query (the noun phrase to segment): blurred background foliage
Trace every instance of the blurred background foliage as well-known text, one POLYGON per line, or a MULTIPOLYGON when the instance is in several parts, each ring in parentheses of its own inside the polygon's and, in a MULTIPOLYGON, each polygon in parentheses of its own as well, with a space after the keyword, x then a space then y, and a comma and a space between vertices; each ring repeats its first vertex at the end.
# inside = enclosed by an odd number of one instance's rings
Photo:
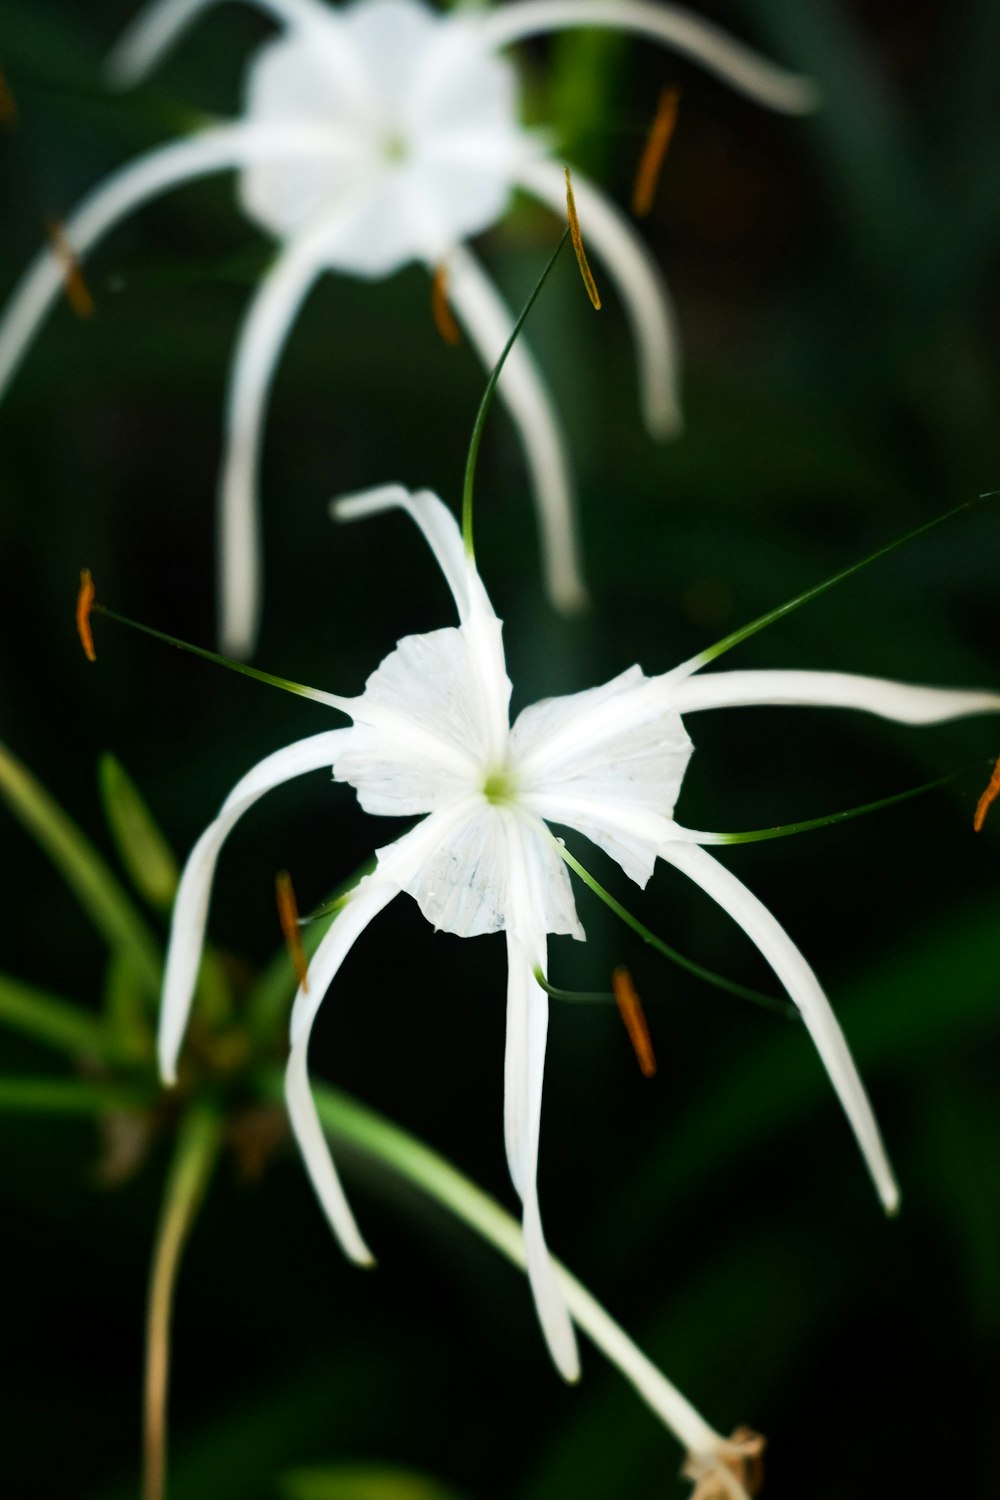
MULTIPOLYGON (((993 1, 712 0, 698 9, 820 83, 825 107, 806 121, 768 115, 654 46, 589 35, 525 48, 531 114, 559 120, 568 155, 623 202, 662 85, 682 86, 681 116, 647 237, 670 277, 684 338, 686 434, 659 448, 640 429, 627 331, 612 294, 596 318, 565 256, 528 326, 568 427, 578 475, 594 611, 580 622, 555 619, 540 598, 532 515, 517 443, 502 412, 491 420, 479 479, 478 560, 505 625, 516 704, 598 682, 636 660, 657 671, 909 527, 1000 483, 997 444, 1000 10, 993 1)), ((655 1082, 642 1080, 613 1010, 554 1005, 543 1128, 542 1195, 550 1241, 713 1423, 767 1432, 771 1500, 883 1497, 918 1478, 936 1493, 992 1493, 1000 1285, 995 1078, 1000 921, 996 825, 975 838, 970 819, 985 771, 875 818, 724 856, 788 927, 828 987, 872 1092, 904 1187, 901 1218, 885 1222, 816 1057, 800 1028, 703 987, 644 948, 584 891, 578 897, 589 943, 552 942, 553 982, 596 989, 625 961, 645 998, 661 1064, 655 1082)), ((109 605, 208 645, 214 618, 213 496, 224 380, 248 290, 270 255, 222 177, 179 190, 122 227, 86 267, 98 314, 82 323, 63 306, 45 327, 0 414, 3 739, 114 862, 98 789, 98 755, 115 751, 182 856, 237 776, 259 756, 328 722, 323 712, 105 625, 89 667, 72 633, 77 570, 89 564, 109 605)), ((672 1441, 593 1350, 580 1389, 563 1389, 549 1366, 522 1277, 410 1190, 345 1158, 345 1176, 381 1268, 367 1276, 343 1264, 287 1139, 251 1179, 227 1155, 216 1172, 181 1275, 176 1321, 171 1459, 176 1500, 455 1500, 680 1495, 672 1441)), ((325 278, 293 333, 273 394, 263 470, 267 592, 260 665, 351 694, 400 635, 451 621, 448 599, 403 518, 334 533, 327 496, 384 479, 435 487, 454 504, 482 376, 468 347, 447 349, 434 332, 426 277, 416 268, 380 284, 325 278)), ((162 1115, 142 1170, 108 1186, 108 1142, 87 1119, 6 1112, 0 1179, 6 1234, 4 1490, 22 1500, 136 1495, 145 1278, 171 1142, 162 1115)), ((510 1204, 501 1137, 503 943, 436 936, 404 898, 358 944, 327 1002, 313 1048, 313 1070, 407 1125, 510 1204)), ((44 231, 105 173, 204 110, 236 109, 243 61, 268 28, 247 6, 213 10, 141 96, 105 95, 100 59, 134 8, 124 0, 1 0, 0 61, 19 113, 0 139, 0 286, 10 288, 44 231)), ((958 685, 998 684, 996 568, 1000 515, 989 502, 744 645, 734 665, 846 669, 958 685)), ((693 827, 759 828, 870 800, 997 753, 1000 727, 987 719, 920 731, 833 713, 770 709, 701 717, 679 815, 693 827)), ((314 776, 272 795, 239 830, 222 864, 211 921, 216 944, 258 966, 278 944, 272 876, 288 866, 307 908, 395 832, 314 776)), ((48 861, 1 809, 6 875, 1 970, 98 1009, 107 951, 48 861)), ((593 869, 670 942, 737 979, 771 989, 770 977, 735 927, 668 870, 641 897, 595 855, 593 869)), ((512 304, 522 302, 556 239, 555 221, 525 203, 481 248, 512 304)), ((4 1031, 3 1076, 52 1076, 42 1048, 4 1031)))

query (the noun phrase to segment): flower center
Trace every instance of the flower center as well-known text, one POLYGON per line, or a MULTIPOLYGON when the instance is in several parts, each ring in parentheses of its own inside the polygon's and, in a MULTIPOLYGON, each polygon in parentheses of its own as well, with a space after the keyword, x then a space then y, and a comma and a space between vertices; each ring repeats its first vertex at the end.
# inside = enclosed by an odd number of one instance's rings
POLYGON ((403 163, 409 155, 409 144, 401 131, 393 129, 388 129, 382 135, 379 142, 380 153, 384 162, 395 165, 403 163))
POLYGON ((483 793, 489 803, 493 805, 508 805, 513 802, 516 788, 512 774, 507 767, 499 767, 487 772, 483 782, 483 793))

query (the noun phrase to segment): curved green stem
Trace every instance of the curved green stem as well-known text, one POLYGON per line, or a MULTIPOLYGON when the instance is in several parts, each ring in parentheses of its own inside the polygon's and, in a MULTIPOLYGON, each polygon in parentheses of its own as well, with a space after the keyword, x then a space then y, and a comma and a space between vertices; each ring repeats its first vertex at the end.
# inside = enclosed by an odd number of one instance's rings
MULTIPOLYGON (((312 1085, 319 1120, 332 1137, 387 1165, 466 1224, 522 1271, 527 1267, 522 1227, 498 1203, 431 1148, 374 1111, 332 1087, 312 1085)), ((710 1451, 721 1441, 696 1410, 643 1353, 582 1284, 558 1260, 553 1260, 555 1273, 573 1319, 687 1449, 700 1452, 710 1451)), ((260 1079, 261 1092, 268 1101, 283 1098, 283 1079, 276 1070, 260 1079)))
POLYGON ((564 861, 609 908, 644 941, 670 960, 696 977, 728 993, 783 1015, 789 1019, 799 1019, 799 1013, 792 1003, 733 981, 686 957, 650 930, 621 904, 568 850, 558 839, 552 836, 555 845, 564 861))
MULTIPOLYGON (((882 810, 939 788, 966 774, 973 767, 966 767, 920 785, 878 800, 821 817, 773 827, 741 832, 711 833, 697 832, 696 838, 699 843, 734 845, 761 842, 828 827, 882 810)), ((975 762, 975 769, 979 769, 981 763, 975 762)))
POLYGON ((176 1281, 181 1258, 223 1142, 223 1121, 213 1110, 196 1106, 183 1118, 167 1182, 153 1254, 147 1306, 142 1500, 164 1500, 166 1484, 166 1419, 170 1355, 170 1327, 176 1281))
POLYGON ((497 383, 507 358, 571 231, 567 226, 520 314, 508 340, 490 376, 477 413, 468 450, 463 486, 462 517, 462 534, 466 553, 470 558, 474 558, 473 533, 473 494, 475 470, 484 427, 497 383))

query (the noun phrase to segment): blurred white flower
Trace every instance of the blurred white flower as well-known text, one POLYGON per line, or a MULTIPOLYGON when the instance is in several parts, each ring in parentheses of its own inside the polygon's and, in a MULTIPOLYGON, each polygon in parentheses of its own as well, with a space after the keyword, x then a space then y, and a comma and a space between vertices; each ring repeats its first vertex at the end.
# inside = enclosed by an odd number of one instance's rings
MULTIPOLYGON (((545 139, 519 125, 518 75, 500 50, 534 33, 578 25, 626 29, 675 48, 762 104, 792 113, 812 107, 811 86, 765 62, 707 22, 656 0, 529 0, 493 9, 436 13, 419 0, 363 0, 337 10, 318 0, 259 0, 285 31, 253 54, 246 75, 244 118, 156 148, 109 176, 64 223, 64 242, 78 258, 144 202, 196 176, 237 168, 243 210, 281 246, 248 311, 233 359, 219 495, 220 630, 224 649, 240 656, 252 651, 259 628, 262 565, 257 491, 264 413, 278 356, 315 279, 327 269, 365 278, 386 277, 414 260, 444 271, 447 298, 487 368, 493 367, 511 330, 511 314, 464 242, 499 221, 518 187, 564 214, 565 192, 561 167, 548 158, 545 139)), ((635 337, 643 410, 651 432, 665 436, 679 424, 676 340, 669 298, 652 258, 624 216, 578 174, 575 194, 589 241, 619 290, 635 337)), ((553 603, 570 610, 585 600, 567 453, 548 390, 522 344, 511 352, 500 388, 522 440, 538 508, 545 579, 553 603)), ((48 250, 26 272, 0 323, 0 396, 44 315, 61 291, 66 258, 48 250)), ((122 85, 138 83, 210 0, 156 0, 131 27, 112 57, 112 75, 122 85)))
POLYGON ((583 936, 560 844, 546 826, 550 822, 577 830, 605 850, 639 886, 645 886, 659 857, 688 875, 745 929, 798 1007, 849 1119, 884 1205, 893 1211, 899 1195, 875 1119, 837 1020, 811 968, 768 909, 701 846, 720 837, 685 829, 672 813, 693 747, 680 715, 712 708, 771 703, 855 708, 915 725, 1000 709, 1000 694, 911 686, 881 679, 809 671, 739 671, 696 676, 712 650, 661 676, 646 677, 637 665, 597 688, 528 706, 512 724, 500 624, 452 515, 435 495, 388 486, 337 503, 336 514, 344 520, 399 506, 420 526, 454 595, 460 625, 402 639, 354 699, 308 690, 311 696, 349 715, 354 727, 317 734, 268 757, 239 782, 193 850, 183 874, 173 917, 159 1035, 160 1068, 173 1081, 201 955, 211 885, 221 844, 243 813, 267 790, 308 771, 332 766, 335 780, 353 785, 363 810, 376 815, 423 816, 413 829, 378 852, 376 871, 355 886, 320 943, 293 1008, 286 1097, 296 1136, 325 1211, 347 1254, 361 1263, 371 1259, 343 1194, 314 1109, 307 1076, 307 1048, 316 1013, 345 956, 364 929, 398 893, 409 893, 435 928, 466 937, 502 930, 506 933, 508 977, 504 1134, 511 1179, 522 1201, 527 1266, 539 1316, 556 1364, 568 1379, 578 1372, 574 1336, 543 1237, 536 1185, 548 998, 535 976, 546 972, 548 934, 583 936))

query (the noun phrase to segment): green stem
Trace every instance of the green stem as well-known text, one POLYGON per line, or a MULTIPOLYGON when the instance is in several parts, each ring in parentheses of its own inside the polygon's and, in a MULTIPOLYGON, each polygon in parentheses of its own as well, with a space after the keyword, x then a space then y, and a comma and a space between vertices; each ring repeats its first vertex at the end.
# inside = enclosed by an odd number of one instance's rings
POLYGON ((126 626, 170 646, 263 683, 304 698, 345 711, 344 705, 348 701, 289 679, 277 676, 196 645, 123 615, 99 602, 92 605, 92 612, 126 626))
POLYGON ((36 779, 5 747, 0 746, 0 794, 21 824, 47 854, 110 947, 128 950, 146 989, 153 995, 158 994, 162 970, 157 944, 147 925, 96 850, 36 779))
POLYGON ((484 427, 497 383, 508 356, 531 310, 571 233, 568 225, 520 314, 487 383, 476 417, 469 446, 464 477, 462 509, 462 534, 466 553, 470 558, 474 558, 473 533, 473 495, 475 470, 484 427))
POLYGON ((877 561, 910 542, 976 507, 984 500, 992 498, 1000 492, 987 492, 957 506, 897 538, 830 577, 726 636, 677 670, 686 674, 709 663, 755 634, 877 561))
MULTIPOLYGON (((971 766, 882 799, 824 816, 795 823, 748 831, 731 833, 697 833, 697 842, 733 845, 761 842, 828 827, 882 810, 937 789, 966 774, 971 766)), ((980 762, 975 762, 975 769, 980 770, 980 762)))
POLYGON ((615 998, 613 992, 609 991, 596 992, 569 990, 559 988, 549 983, 546 977, 540 968, 535 968, 534 975, 537 983, 550 997, 559 1001, 575 1003, 600 1003, 613 1002, 615 998))
MULTIPOLYGON (((522 1226, 492 1198, 428 1146, 372 1110, 332 1087, 312 1086, 319 1119, 331 1136, 391 1168, 474 1230, 520 1270, 527 1270, 522 1226)), ((687 1450, 709 1452, 722 1440, 586 1289, 558 1260, 553 1259, 554 1270, 574 1321, 617 1368, 687 1450)), ((280 1075, 274 1072, 261 1080, 261 1091, 268 1100, 281 1099, 284 1090, 280 1075)))
POLYGON ((174 1156, 169 1172, 152 1260, 147 1307, 142 1500, 164 1500, 166 1485, 166 1425, 170 1354, 170 1328, 175 1287, 181 1258, 223 1142, 223 1121, 215 1112, 203 1107, 193 1107, 181 1122, 174 1156))
POLYGON ((731 980, 688 958, 672 947, 646 927, 605 889, 566 848, 554 835, 553 842, 564 861, 609 908, 644 941, 670 960, 696 977, 726 992, 792 1019, 799 1019, 799 1012, 792 1003, 756 990, 731 980))

